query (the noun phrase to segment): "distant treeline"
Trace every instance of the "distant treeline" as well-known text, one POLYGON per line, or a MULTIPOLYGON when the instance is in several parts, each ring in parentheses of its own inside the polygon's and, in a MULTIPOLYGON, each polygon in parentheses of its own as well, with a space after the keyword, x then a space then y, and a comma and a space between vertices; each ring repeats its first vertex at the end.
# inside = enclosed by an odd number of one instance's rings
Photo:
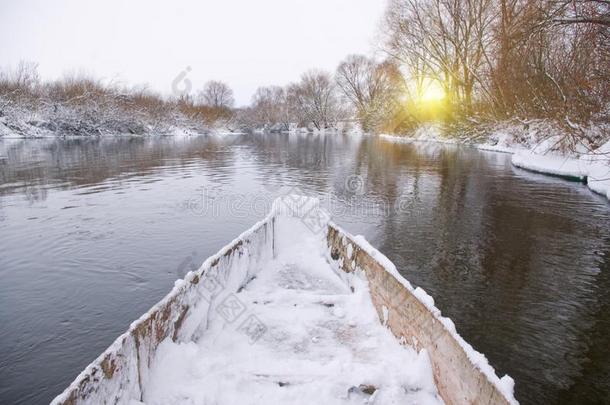
POLYGON ((379 58, 353 54, 345 58, 334 72, 312 70, 305 73, 297 83, 259 88, 247 108, 234 108, 233 94, 228 85, 217 81, 208 82, 198 93, 166 98, 142 88, 125 88, 101 83, 89 77, 73 76, 49 83, 40 83, 35 64, 23 63, 11 71, 0 74, 0 122, 18 132, 28 130, 22 126, 49 128, 61 133, 150 132, 177 126, 199 130, 220 125, 237 130, 265 129, 278 131, 298 127, 316 130, 338 129, 338 124, 353 123, 366 132, 404 133, 425 122, 433 121, 464 128, 501 120, 516 119, 525 122, 534 119, 548 120, 586 138, 585 126, 610 120, 610 0, 390 0, 380 30, 379 58))
POLYGON ((595 121, 608 122, 610 115, 610 0, 551 1, 541 0, 390 0, 381 28, 383 40, 379 47, 383 56, 381 60, 359 55, 347 56, 334 73, 314 71, 305 74, 299 83, 283 87, 263 87, 258 90, 248 111, 250 123, 269 127, 286 126, 290 121, 313 125, 317 128, 333 126, 333 122, 350 117, 355 118, 364 131, 404 132, 426 121, 438 121, 459 126, 515 118, 525 121, 533 119, 547 119, 574 131, 595 121))

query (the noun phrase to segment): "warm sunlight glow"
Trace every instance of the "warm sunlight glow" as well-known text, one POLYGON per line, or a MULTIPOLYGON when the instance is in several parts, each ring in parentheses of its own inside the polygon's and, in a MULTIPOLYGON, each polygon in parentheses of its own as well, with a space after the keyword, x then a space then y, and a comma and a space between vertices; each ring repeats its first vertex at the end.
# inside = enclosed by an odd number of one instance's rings
POLYGON ((445 92, 443 88, 439 82, 435 80, 428 80, 424 82, 422 87, 420 99, 422 101, 427 102, 442 101, 445 97, 445 92))

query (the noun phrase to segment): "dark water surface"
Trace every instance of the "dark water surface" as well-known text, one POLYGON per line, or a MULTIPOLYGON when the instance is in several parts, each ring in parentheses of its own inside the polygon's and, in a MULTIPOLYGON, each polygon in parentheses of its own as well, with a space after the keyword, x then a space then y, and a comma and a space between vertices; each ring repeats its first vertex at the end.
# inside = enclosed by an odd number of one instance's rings
POLYGON ((581 185, 513 169, 508 156, 465 148, 427 144, 397 145, 373 138, 302 135, 258 135, 248 136, 143 139, 133 138, 60 140, 0 141, 0 404, 43 404, 59 393, 131 323, 169 291, 175 281, 265 215, 273 197, 292 190, 319 196, 334 215, 335 221, 354 234, 362 234, 391 259, 406 278, 431 294, 444 314, 451 317, 464 338, 488 357, 500 376, 507 373, 516 379, 516 397, 524 404, 602 404, 610 397, 610 204, 581 185))

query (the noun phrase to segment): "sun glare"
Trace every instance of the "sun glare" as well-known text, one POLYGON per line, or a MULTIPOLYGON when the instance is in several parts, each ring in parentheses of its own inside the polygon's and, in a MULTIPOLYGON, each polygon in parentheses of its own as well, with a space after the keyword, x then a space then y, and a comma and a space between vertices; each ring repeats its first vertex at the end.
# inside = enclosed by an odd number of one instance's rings
POLYGON ((442 101, 445 97, 445 92, 443 88, 439 82, 435 80, 427 80, 422 87, 420 99, 422 101, 427 102, 442 101))

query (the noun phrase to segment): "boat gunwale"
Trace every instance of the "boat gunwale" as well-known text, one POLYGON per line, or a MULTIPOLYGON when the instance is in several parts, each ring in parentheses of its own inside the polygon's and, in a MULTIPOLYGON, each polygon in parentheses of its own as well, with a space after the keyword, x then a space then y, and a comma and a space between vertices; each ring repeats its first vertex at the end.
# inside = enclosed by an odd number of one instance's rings
MULTIPOLYGON (((237 237, 231 242, 224 246, 215 254, 207 258, 197 270, 188 272, 185 277, 176 281, 170 292, 137 319, 131 323, 127 331, 117 337, 110 346, 91 362, 76 377, 65 390, 58 395, 51 401, 50 405, 70 405, 78 403, 76 397, 83 385, 93 380, 98 370, 102 370, 106 377, 113 378, 114 370, 109 373, 107 364, 111 364, 109 359, 119 351, 130 337, 136 339, 141 327, 155 318, 157 314, 167 309, 173 300, 178 298, 191 285, 198 284, 200 280, 207 272, 218 264, 220 260, 236 250, 256 232, 275 220, 275 215, 272 211, 262 220, 256 223, 237 237)), ((138 379, 140 379, 140 373, 138 369, 138 379)), ((143 387, 139 386, 140 392, 143 387)))
MULTIPOLYGON (((331 220, 329 224, 329 234, 327 238, 329 245, 329 250, 333 248, 330 239, 330 233, 334 230, 343 240, 344 247, 347 241, 361 249, 365 254, 398 283, 432 316, 458 346, 474 369, 481 374, 507 404, 515 405, 519 403, 512 395, 508 395, 501 384, 501 380, 497 375, 494 368, 490 365, 486 356, 475 349, 459 335, 453 322, 450 318, 442 316, 441 311, 434 304, 433 298, 420 288, 414 288, 406 278, 400 274, 391 260, 363 238, 355 236, 345 230, 331 220), (422 297, 428 297, 427 301, 422 297)), ((392 332, 396 338, 403 342, 407 339, 387 324, 388 308, 384 307, 382 311, 378 310, 380 319, 392 332)), ((371 279, 366 269, 351 268, 351 264, 345 262, 339 265, 341 271, 350 272, 363 269, 370 284, 371 279)), ((448 400, 442 395, 445 403, 457 403, 448 400)), ((371 299, 373 299, 373 291, 371 291, 371 299)), ((506 376, 513 382, 511 376, 506 376)), ((474 403, 489 403, 478 401, 474 403)), ((428 350, 428 346, 422 348, 428 350)), ((338 261, 333 256, 333 260, 338 261)))

